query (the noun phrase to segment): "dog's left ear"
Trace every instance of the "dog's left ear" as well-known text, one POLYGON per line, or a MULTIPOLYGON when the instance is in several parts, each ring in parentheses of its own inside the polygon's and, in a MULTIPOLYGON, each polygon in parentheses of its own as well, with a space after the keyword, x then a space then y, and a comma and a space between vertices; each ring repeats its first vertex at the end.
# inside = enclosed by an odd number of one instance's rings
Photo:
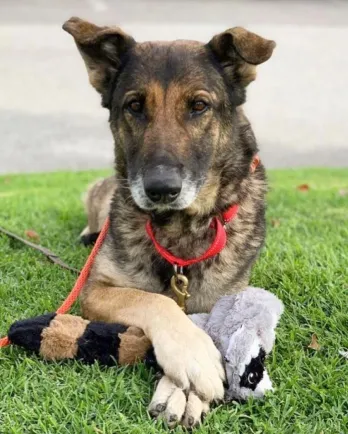
POLYGON ((134 39, 125 33, 119 27, 100 27, 76 17, 72 17, 63 24, 63 29, 73 36, 76 44, 85 63, 89 78, 90 83, 102 96, 102 105, 107 108, 109 104, 109 94, 110 84, 117 73, 122 62, 122 58, 128 50, 132 48, 136 43, 134 39))
POLYGON ((227 75, 231 74, 231 78, 240 82, 244 87, 256 78, 256 66, 268 60, 271 56, 276 44, 274 41, 265 39, 240 27, 235 27, 213 37, 208 46, 212 51, 223 67, 227 75))

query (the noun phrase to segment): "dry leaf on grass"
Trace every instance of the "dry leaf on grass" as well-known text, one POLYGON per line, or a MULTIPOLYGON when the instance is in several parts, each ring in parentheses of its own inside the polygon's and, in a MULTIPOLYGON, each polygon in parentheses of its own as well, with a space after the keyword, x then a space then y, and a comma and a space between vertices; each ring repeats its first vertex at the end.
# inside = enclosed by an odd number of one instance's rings
POLYGON ((343 350, 339 350, 339 354, 348 360, 348 351, 343 350))
POLYGON ((343 189, 339 190, 338 194, 343 197, 348 196, 348 189, 343 189))
POLYGON ((297 186, 297 190, 301 191, 302 192, 307 192, 310 188, 308 184, 302 184, 297 186))
POLYGON ((33 230, 26 230, 25 232, 25 236, 30 239, 37 240, 41 239, 40 238, 40 236, 33 230))
POLYGON ((274 227, 279 227, 281 223, 279 219, 272 219, 271 221, 271 225, 274 227))
POLYGON ((310 348, 316 351, 319 351, 321 347, 319 343, 318 344, 318 339, 316 335, 317 334, 312 334, 311 341, 311 342, 308 346, 308 348, 310 348))

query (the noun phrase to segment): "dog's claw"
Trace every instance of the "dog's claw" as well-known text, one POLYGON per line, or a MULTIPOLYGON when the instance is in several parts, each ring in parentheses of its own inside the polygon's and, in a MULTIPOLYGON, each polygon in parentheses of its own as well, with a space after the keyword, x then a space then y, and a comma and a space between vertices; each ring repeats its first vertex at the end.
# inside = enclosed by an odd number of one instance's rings
POLYGON ((159 404, 156 406, 156 411, 157 409, 158 413, 163 412, 166 408, 166 404, 159 404))
POLYGON ((172 428, 179 423, 188 429, 198 426, 204 418, 209 410, 209 404, 201 400, 195 393, 191 391, 185 394, 184 391, 174 385, 167 377, 163 377, 158 385, 149 408, 156 410, 149 413, 154 414, 156 418, 162 418, 167 424, 169 428, 172 428), (160 400, 159 404, 156 403, 160 400))

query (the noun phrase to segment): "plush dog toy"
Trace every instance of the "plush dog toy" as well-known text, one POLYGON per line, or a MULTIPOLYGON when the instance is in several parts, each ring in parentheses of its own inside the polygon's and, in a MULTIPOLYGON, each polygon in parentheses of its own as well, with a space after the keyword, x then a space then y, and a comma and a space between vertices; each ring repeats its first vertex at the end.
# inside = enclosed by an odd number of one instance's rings
MULTIPOLYGON (((262 398, 266 391, 273 388, 264 364, 266 355, 272 350, 275 338, 275 329, 283 310, 283 304, 276 296, 261 288, 248 287, 243 291, 235 295, 222 297, 215 305, 210 314, 194 314, 189 316, 193 322, 209 334, 224 358, 227 381, 225 401, 235 399, 244 400, 251 396, 262 398)), ((15 322, 10 328, 8 335, 11 342, 28 350, 34 351, 47 360, 77 359, 83 362, 90 363, 97 361, 104 365, 111 366, 116 364, 129 365, 143 359, 150 363, 154 363, 155 358, 151 347, 151 343, 139 328, 100 322, 91 322, 76 316, 51 313, 34 318, 15 322)))
POLYGON ((235 399, 244 400, 251 396, 262 398, 267 390, 272 390, 272 384, 265 366, 265 358, 272 350, 275 339, 275 329, 284 309, 282 302, 273 294, 261 288, 247 287, 245 290, 235 295, 222 297, 214 306, 210 314, 199 314, 191 315, 191 319, 211 337, 224 358, 227 382, 228 386, 225 395, 226 402, 235 399))

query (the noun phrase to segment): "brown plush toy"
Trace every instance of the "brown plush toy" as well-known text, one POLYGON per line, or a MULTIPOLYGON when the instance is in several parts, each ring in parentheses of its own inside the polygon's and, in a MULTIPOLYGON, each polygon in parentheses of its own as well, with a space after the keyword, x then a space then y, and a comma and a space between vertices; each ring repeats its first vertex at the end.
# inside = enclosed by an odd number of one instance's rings
POLYGON ((142 330, 136 327, 129 327, 119 324, 110 324, 102 322, 92 322, 75 315, 50 313, 33 318, 15 322, 9 329, 8 336, 11 342, 28 350, 35 352, 47 360, 55 361, 65 359, 76 359, 86 363, 92 363, 96 361, 106 366, 119 365, 131 365, 140 360, 144 360, 151 365, 155 364, 151 343, 142 330))

